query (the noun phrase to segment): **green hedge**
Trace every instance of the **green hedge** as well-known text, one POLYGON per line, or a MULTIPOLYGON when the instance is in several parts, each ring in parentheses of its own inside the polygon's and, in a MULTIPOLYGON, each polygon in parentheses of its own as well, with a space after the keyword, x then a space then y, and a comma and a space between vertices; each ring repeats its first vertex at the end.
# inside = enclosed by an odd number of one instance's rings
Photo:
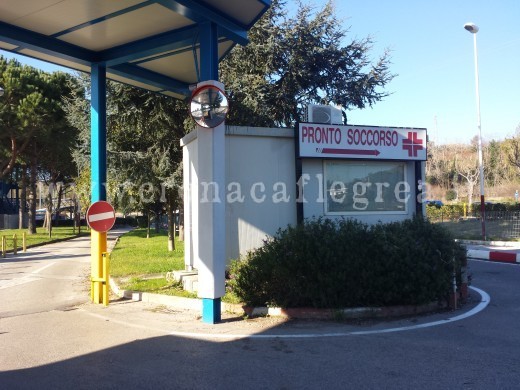
MULTIPOLYGON (((489 202, 485 204, 485 210, 488 211, 520 211, 520 204, 518 203, 489 203, 489 202)), ((472 209, 475 213, 476 212, 480 213, 481 206, 480 202, 474 202, 472 205, 472 209)))
MULTIPOLYGON (((444 221, 455 220, 464 217, 464 203, 456 203, 454 204, 449 204, 441 206, 440 207, 435 205, 429 204, 426 205, 426 214, 428 219, 432 221, 444 221)), ((509 212, 520 211, 520 203, 488 203, 484 204, 486 212, 509 212)), ((473 216, 480 217, 481 202, 475 202, 471 204, 471 208, 466 205, 466 216, 473 216)))
POLYGON ((457 270, 465 259, 466 253, 463 247, 454 242, 448 231, 421 218, 400 222, 370 226, 354 220, 343 220, 336 222, 325 219, 314 219, 297 226, 278 231, 274 238, 265 241, 264 246, 248 254, 244 259, 233 262, 230 269, 229 287, 244 303, 253 306, 304 307, 333 308, 411 304, 420 304, 447 298, 451 287, 455 259, 457 270))
MULTIPOLYGON (((432 221, 436 221, 451 220, 458 219, 464 215, 464 205, 460 203, 455 204, 450 204, 441 206, 441 207, 433 205, 426 205, 426 214, 428 219, 432 221)), ((467 212, 469 215, 469 211, 467 208, 467 212)))

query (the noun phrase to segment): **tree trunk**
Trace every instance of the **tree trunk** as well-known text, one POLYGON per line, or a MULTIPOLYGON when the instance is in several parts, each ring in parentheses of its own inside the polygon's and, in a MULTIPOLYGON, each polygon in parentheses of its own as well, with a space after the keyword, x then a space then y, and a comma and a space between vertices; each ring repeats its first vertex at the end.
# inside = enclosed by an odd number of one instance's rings
POLYGON ((60 210, 62 201, 63 193, 63 187, 64 187, 62 182, 58 183, 57 186, 58 190, 57 195, 57 204, 54 215, 54 220, 57 221, 59 220, 60 216, 60 210))
POLYGON ((48 237, 52 239, 52 226, 53 204, 53 193, 54 187, 55 186, 51 185, 49 187, 49 191, 47 197, 46 218, 45 216, 46 222, 46 226, 45 224, 48 233, 48 237))
POLYGON ((150 216, 150 212, 148 210, 147 213, 147 237, 145 238, 150 238, 150 220, 151 220, 150 216))
POLYGON ((168 232, 168 251, 174 251, 175 249, 175 231, 174 208, 174 203, 170 194, 167 199, 167 204, 168 232))
POLYGON ((74 195, 73 202, 73 234, 76 234, 76 228, 78 231, 78 235, 81 233, 79 207, 77 198, 74 195))
POLYGON ((183 212, 181 209, 179 212, 179 241, 185 242, 184 241, 184 219, 183 212))
POLYGON ((156 213, 155 216, 155 232, 158 233, 159 233, 160 229, 160 225, 161 215, 158 213, 156 213))
POLYGON ((21 192, 20 196, 19 215, 19 229, 23 229, 26 228, 27 203, 27 166, 22 164, 21 171, 22 169, 21 176, 21 192))
POLYGON ((37 164, 36 155, 34 154, 31 158, 30 174, 29 189, 29 201, 28 224, 28 234, 36 234, 36 202, 37 196, 36 192, 37 172, 37 164))
POLYGON ((470 206, 473 202, 473 183, 468 182, 468 204, 470 204, 470 206))

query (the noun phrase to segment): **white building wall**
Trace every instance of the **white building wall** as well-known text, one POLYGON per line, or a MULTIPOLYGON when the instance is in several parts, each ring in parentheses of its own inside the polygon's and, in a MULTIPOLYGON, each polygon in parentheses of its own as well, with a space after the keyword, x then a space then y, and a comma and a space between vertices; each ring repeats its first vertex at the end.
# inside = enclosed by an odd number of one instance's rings
POLYGON ((274 129, 234 127, 228 127, 226 141, 227 158, 226 165, 227 196, 226 213, 227 239, 226 246, 227 258, 237 258, 239 254, 260 246, 266 237, 274 235, 279 228, 296 223, 294 142, 293 129, 274 129), (240 186, 243 202, 233 201, 239 198, 236 190, 240 186))
MULTIPOLYGON (((264 239, 275 234, 279 228, 296 223, 294 142, 293 129, 255 128, 227 126, 226 131, 226 180, 225 199, 219 199, 226 202, 226 257, 228 261, 262 245, 264 239)), ((197 221, 198 209, 194 200, 204 195, 204 185, 198 182, 196 165, 198 160, 197 135, 196 131, 185 136, 181 143, 183 148, 185 227, 185 268, 197 267, 197 235, 192 233, 198 231, 197 221)))

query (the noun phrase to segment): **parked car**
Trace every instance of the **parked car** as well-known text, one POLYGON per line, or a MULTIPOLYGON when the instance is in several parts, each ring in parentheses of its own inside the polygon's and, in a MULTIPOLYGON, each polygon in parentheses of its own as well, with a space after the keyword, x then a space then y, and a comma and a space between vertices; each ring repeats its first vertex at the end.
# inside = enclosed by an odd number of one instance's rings
POLYGON ((435 206, 439 208, 443 206, 444 205, 442 201, 438 200, 427 200, 425 201, 426 205, 430 205, 435 206))
POLYGON ((43 221, 45 219, 46 209, 38 209, 37 208, 35 217, 36 221, 43 221))

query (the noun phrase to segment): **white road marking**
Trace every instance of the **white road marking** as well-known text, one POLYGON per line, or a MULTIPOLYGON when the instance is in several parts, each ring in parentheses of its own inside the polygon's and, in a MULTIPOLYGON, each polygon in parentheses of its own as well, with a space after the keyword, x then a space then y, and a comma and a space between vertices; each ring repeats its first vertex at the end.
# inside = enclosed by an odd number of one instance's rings
POLYGON ((92 313, 84 309, 81 310, 94 317, 122 325, 165 333, 174 336, 196 339, 217 340, 235 340, 247 338, 256 339, 284 339, 341 337, 363 335, 379 334, 414 330, 442 325, 465 319, 478 313, 486 308, 490 302, 490 296, 484 291, 475 287, 469 287, 481 295, 481 302, 472 309, 460 315, 442 320, 416 325, 392 328, 367 331, 336 332, 332 333, 286 334, 235 334, 225 333, 225 334, 172 331, 130 323, 130 322, 118 320, 103 315, 92 313))
POLYGON ((22 285, 34 281, 42 279, 42 276, 38 275, 41 272, 57 263, 54 262, 48 264, 33 271, 28 272, 22 277, 9 280, 0 280, 0 289, 4 289, 7 288, 22 285))
POLYGON ((55 262, 51 262, 53 263, 50 263, 40 268, 35 271, 31 272, 33 274, 37 274, 46 269, 50 267, 55 264, 55 262))

